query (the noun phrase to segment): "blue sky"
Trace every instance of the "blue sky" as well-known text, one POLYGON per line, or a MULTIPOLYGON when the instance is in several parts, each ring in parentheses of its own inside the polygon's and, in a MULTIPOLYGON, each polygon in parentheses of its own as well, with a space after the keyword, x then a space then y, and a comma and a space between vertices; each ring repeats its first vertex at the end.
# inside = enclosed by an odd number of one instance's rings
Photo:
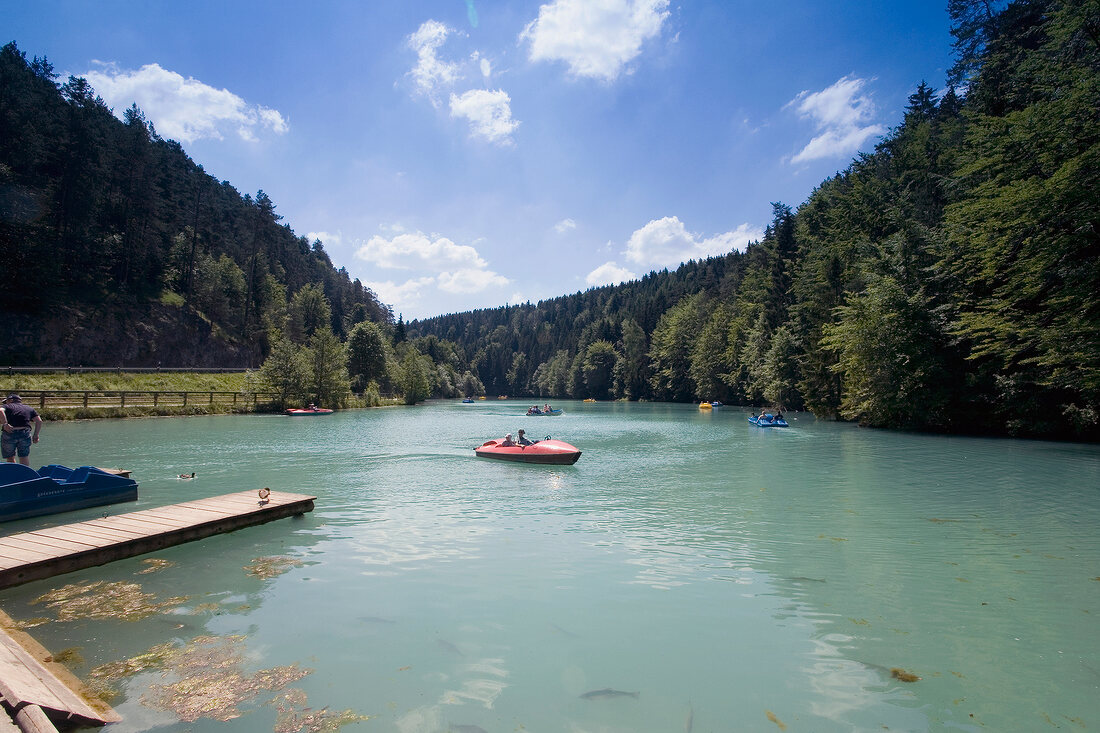
POLYGON ((763 234, 775 200, 797 207, 821 181, 842 169, 900 121, 908 96, 923 79, 939 90, 951 61, 947 2, 760 2, 639 0, 427 0, 375 0, 331 2, 73 2, 0 0, 3 41, 15 40, 28 57, 47 56, 60 74, 85 76, 118 115, 136 101, 163 137, 176 139, 207 172, 249 194, 263 188, 295 233, 321 239, 334 262, 368 285, 407 319, 542 299, 628 279, 690 259, 740 249, 763 234))

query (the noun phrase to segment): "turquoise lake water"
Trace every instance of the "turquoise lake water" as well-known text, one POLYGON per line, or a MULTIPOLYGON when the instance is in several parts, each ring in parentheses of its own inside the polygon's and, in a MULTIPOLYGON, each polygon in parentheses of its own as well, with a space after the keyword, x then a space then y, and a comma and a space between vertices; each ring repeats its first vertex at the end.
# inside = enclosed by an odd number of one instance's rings
POLYGON ((164 702, 164 689, 186 673, 149 668, 116 683, 115 708, 125 719, 109 731, 289 731, 296 719, 315 731, 341 711, 371 717, 345 725, 344 731, 532 731, 993 731, 1096 730, 1100 725, 1100 446, 934 436, 868 430, 794 413, 789 429, 756 429, 736 407, 704 412, 692 405, 556 402, 561 417, 525 417, 522 401, 453 402, 413 407, 347 411, 326 417, 230 416, 46 424, 32 462, 129 467, 140 484, 139 502, 2 525, 6 533, 261 487, 317 495, 316 509, 308 514, 0 592, 0 608, 18 620, 50 618, 29 632, 50 650, 76 649, 69 665, 78 676, 170 641, 178 648, 213 635, 234 652, 239 677, 296 664, 302 676, 283 689, 243 692, 227 713, 186 722, 164 702), (63 610, 39 599, 57 588, 101 582, 134 584, 167 607, 144 620, 58 618, 63 610), (585 452, 575 466, 533 466, 477 459, 472 447, 517 428, 571 442, 585 452), (265 579, 245 571, 258 558, 291 558, 283 573, 265 579), (909 683, 893 677, 893 668, 921 678, 909 683), (152 573, 148 558, 172 563, 152 573))

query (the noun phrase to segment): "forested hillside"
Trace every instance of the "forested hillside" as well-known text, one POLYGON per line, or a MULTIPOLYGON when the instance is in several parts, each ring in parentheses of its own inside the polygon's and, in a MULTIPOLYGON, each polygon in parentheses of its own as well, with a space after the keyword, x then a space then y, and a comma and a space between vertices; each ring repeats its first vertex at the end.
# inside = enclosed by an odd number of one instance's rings
POLYGON ((1093 0, 1021 0, 1008 4, 969 0, 950 0, 956 58, 943 94, 922 82, 911 96, 903 119, 875 148, 818 188, 796 211, 779 203, 764 237, 745 251, 663 272, 623 286, 600 288, 539 303, 438 317, 408 324, 409 337, 453 340, 465 354, 490 393, 675 400, 719 399, 730 403, 779 405, 876 426, 1097 439, 1100 381, 1100 6, 1093 0))
POLYGON ((342 268, 337 270, 318 242, 311 243, 280 222, 274 202, 262 192, 242 195, 228 182, 215 180, 192 161, 177 142, 162 139, 135 105, 119 121, 84 79, 71 77, 60 86, 50 62, 36 57, 30 63, 13 42, 0 49, 0 265, 5 273, 5 287, 0 288, 0 364, 64 364, 146 366, 257 366, 268 354, 272 329, 282 329, 316 298, 302 291, 312 284, 328 299, 332 329, 340 337, 361 321, 392 322, 390 310, 342 268))

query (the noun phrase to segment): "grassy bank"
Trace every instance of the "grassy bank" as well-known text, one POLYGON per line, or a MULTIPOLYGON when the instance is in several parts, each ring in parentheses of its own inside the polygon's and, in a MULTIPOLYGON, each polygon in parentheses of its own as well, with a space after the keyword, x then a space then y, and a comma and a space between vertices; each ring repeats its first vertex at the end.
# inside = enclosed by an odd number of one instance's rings
POLYGON ((10 376, 0 376, 3 395, 31 390, 39 391, 56 390, 137 391, 209 391, 250 392, 259 390, 258 378, 255 372, 213 373, 162 372, 154 373, 98 372, 94 373, 17 374, 10 376))
MULTIPOLYGON (((234 373, 193 373, 179 372, 133 373, 119 373, 37 374, 17 374, 0 378, 0 395, 25 392, 78 390, 116 392, 124 391, 143 392, 235 392, 241 394, 266 391, 260 383, 256 372, 234 373)), ((206 404, 139 406, 39 407, 32 402, 44 420, 75 420, 80 419, 256 413, 268 413, 277 411, 273 405, 262 402, 254 404, 241 401, 236 404, 217 402, 206 404)), ((404 404, 400 398, 381 398, 376 394, 362 397, 352 396, 346 400, 346 409, 404 404)))

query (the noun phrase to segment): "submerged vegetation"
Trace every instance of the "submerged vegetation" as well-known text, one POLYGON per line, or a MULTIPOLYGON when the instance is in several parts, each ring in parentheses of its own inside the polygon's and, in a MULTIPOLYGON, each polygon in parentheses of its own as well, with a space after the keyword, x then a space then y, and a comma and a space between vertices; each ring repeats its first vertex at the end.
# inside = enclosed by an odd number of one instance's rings
POLYGON ((141 586, 135 583, 97 581, 66 585, 34 599, 33 604, 41 603, 56 611, 58 621, 72 621, 82 619, 113 619, 132 621, 143 619, 181 605, 189 599, 183 596, 158 600, 153 596, 144 592, 141 586))
POLYGON ((304 730, 313 733, 335 731, 347 724, 370 718, 349 710, 330 712, 327 708, 315 709, 309 706, 306 692, 288 686, 310 674, 312 670, 291 664, 248 673, 245 668, 246 653, 243 636, 199 636, 186 643, 166 643, 155 646, 131 658, 98 666, 89 673, 88 688, 103 700, 111 700, 118 696, 118 683, 142 673, 156 671, 169 682, 151 685, 140 701, 147 706, 171 712, 184 722, 193 722, 201 718, 225 721, 240 717, 248 711, 242 706, 255 700, 265 691, 277 693, 274 699, 259 701, 266 705, 273 705, 277 712, 275 730, 288 732, 304 730))

